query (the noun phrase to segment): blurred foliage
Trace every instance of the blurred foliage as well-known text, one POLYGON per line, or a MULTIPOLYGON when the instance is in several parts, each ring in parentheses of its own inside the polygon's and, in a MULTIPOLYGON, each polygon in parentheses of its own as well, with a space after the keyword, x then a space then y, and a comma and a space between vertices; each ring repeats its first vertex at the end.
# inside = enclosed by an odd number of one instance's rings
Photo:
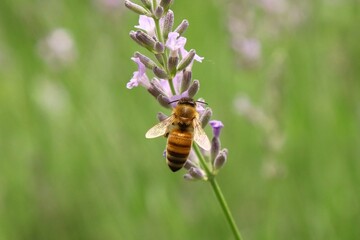
MULTIPOLYGON (((162 155, 166 139, 146 140, 143 135, 156 121, 156 112, 164 111, 143 88, 128 90, 125 86, 137 66, 129 59, 138 48, 127 35, 138 21, 136 15, 124 9, 122 1, 41 1, 1 0, 0 5, 0 239, 233 239, 213 194, 207 183, 183 181, 181 173, 169 172, 162 155), (67 64, 49 63, 41 50, 41 42, 55 29, 64 29, 72 37, 75 51, 73 58, 67 64)), ((360 194, 357 187, 360 183, 360 50, 359 1, 307 1, 307 17, 300 27, 282 33, 278 39, 262 39, 262 63, 254 69, 248 69, 236 63, 238 56, 230 47, 231 35, 228 31, 228 10, 225 3, 184 0, 175 2, 173 8, 177 24, 186 17, 191 24, 185 35, 188 39, 187 48, 194 48, 206 61, 195 65, 193 75, 202 82, 199 97, 204 97, 214 111, 214 118, 225 122, 221 143, 230 150, 228 163, 217 177, 245 239, 356 239, 360 234, 357 224, 360 220, 360 194), (276 159, 287 171, 282 177, 264 178, 262 170, 267 149, 264 145, 265 133, 236 112, 232 102, 239 93, 245 93, 266 109, 264 97, 275 57, 279 52, 285 57, 281 83, 281 108, 275 116, 285 137, 284 147, 276 159)), ((255 14, 257 20, 262 22, 264 11, 255 14)))

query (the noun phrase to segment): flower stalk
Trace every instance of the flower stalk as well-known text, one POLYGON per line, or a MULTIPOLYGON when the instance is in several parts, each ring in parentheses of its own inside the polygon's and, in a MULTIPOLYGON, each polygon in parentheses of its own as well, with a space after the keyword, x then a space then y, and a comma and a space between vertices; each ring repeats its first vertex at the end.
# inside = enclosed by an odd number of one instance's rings
POLYGON ((228 223, 234 235, 235 239, 239 240, 243 239, 242 238, 231 212, 229 208, 225 198, 218 183, 217 182, 215 176, 212 172, 208 163, 205 159, 201 151, 196 143, 195 144, 194 142, 193 147, 198 158, 206 173, 208 177, 207 181, 210 182, 212 188, 219 203, 228 223))
MULTIPOLYGON (((194 120, 190 120, 194 124, 186 126, 193 132, 205 127, 209 124, 212 128, 213 132, 213 137, 211 143, 202 129, 202 136, 206 140, 200 140, 195 138, 194 144, 187 149, 191 152, 183 157, 185 164, 175 168, 169 168, 175 172, 182 167, 188 171, 183 177, 188 180, 201 180, 209 182, 219 203, 234 236, 238 240, 242 240, 241 236, 230 210, 219 185, 216 180, 217 175, 226 162, 228 152, 227 148, 221 149, 220 132, 224 126, 222 122, 217 120, 211 120, 212 112, 211 108, 207 107, 204 99, 193 100, 200 88, 200 80, 192 80, 192 67, 195 62, 202 62, 203 58, 196 54, 195 48, 188 51, 184 48, 187 40, 183 35, 189 24, 187 20, 183 20, 179 26, 173 31, 174 19, 174 13, 169 9, 174 0, 141 0, 144 6, 141 6, 126 0, 125 5, 134 12, 140 14, 139 21, 139 25, 135 27, 139 30, 130 32, 130 37, 141 47, 154 56, 151 58, 139 52, 135 53, 132 59, 138 66, 138 71, 135 71, 132 78, 127 84, 127 88, 131 89, 138 86, 144 87, 158 102, 162 107, 169 108, 175 108, 178 102, 184 99, 191 99, 191 106, 196 107, 197 114, 195 115, 194 120), (146 74, 151 71, 154 76, 151 80, 146 74), (197 142, 206 141, 199 145, 205 149, 200 150, 197 142)), ((159 112, 158 117, 161 122, 171 118, 159 112)), ((169 129, 168 127, 164 132, 156 136, 164 135, 167 136, 169 129)))

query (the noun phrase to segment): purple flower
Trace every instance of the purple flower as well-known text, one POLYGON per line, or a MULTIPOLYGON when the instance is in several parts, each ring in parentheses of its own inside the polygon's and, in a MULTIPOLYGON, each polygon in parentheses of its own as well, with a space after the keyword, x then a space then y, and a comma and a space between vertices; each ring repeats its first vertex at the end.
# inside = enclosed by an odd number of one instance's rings
POLYGON ((148 35, 152 37, 156 36, 155 31, 155 23, 153 19, 153 18, 145 16, 146 15, 140 15, 139 20, 139 25, 138 25, 134 27, 145 31, 148 35))
POLYGON ((155 78, 151 81, 155 84, 162 90, 166 97, 170 97, 172 95, 171 92, 170 86, 168 80, 155 78))
POLYGON ((133 57, 132 60, 138 64, 138 71, 135 71, 131 80, 127 83, 127 87, 128 89, 132 89, 133 87, 137 87, 139 84, 143 86, 148 89, 150 86, 149 80, 146 74, 146 70, 145 66, 140 60, 138 57, 133 57))
POLYGON ((214 161, 213 165, 216 170, 218 170, 224 166, 227 160, 228 150, 226 149, 224 149, 220 151, 216 157, 214 161))
POLYGON ((179 50, 185 46, 186 42, 186 38, 184 37, 179 37, 179 33, 175 32, 170 32, 168 36, 168 38, 166 42, 166 47, 171 50, 171 56, 176 57, 178 54, 178 50, 179 50))
POLYGON ((205 102, 206 101, 202 98, 200 98, 196 101, 198 101, 196 104, 196 108, 197 112, 201 115, 205 112, 206 106, 206 104, 205 103, 201 103, 201 102, 205 102))
MULTIPOLYGON (((165 93, 165 97, 167 97, 168 98, 170 102, 178 100, 184 97, 189 97, 188 91, 186 91, 182 93, 180 93, 181 83, 183 77, 183 73, 179 71, 173 79, 173 83, 175 91, 175 95, 172 93, 169 82, 167 79, 162 79, 154 78, 152 81, 165 93)), ((170 105, 174 108, 177 104, 177 102, 175 102, 170 105)))
POLYGON ((181 71, 182 72, 178 72, 173 79, 174 89, 175 87, 175 93, 178 94, 180 93, 181 83, 183 76, 183 72, 181 71))
POLYGON ((195 167, 191 167, 188 172, 193 179, 201 180, 202 179, 206 179, 206 174, 202 169, 195 167))
POLYGON ((261 44, 257 39, 253 38, 247 38, 249 39, 244 39, 240 44, 239 49, 245 58, 250 61, 257 61, 260 59, 261 55, 261 44))
MULTIPOLYGON (((186 50, 185 49, 183 46, 181 49, 180 47, 180 51, 182 58, 185 58, 188 54, 189 52, 186 50)), ((198 61, 199 62, 203 62, 201 61, 205 58, 203 57, 198 56, 200 55, 195 54, 194 60, 198 61)))
POLYGON ((211 126, 213 130, 213 134, 215 138, 219 138, 220 132, 221 130, 224 126, 222 122, 217 120, 213 120, 208 123, 211 125, 211 126))

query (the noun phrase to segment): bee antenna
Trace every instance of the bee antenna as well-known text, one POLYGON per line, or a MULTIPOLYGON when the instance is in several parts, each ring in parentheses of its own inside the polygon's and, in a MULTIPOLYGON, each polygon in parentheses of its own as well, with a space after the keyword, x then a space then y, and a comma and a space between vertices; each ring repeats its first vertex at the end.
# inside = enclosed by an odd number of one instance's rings
POLYGON ((207 105, 209 104, 203 101, 196 101, 197 103, 201 103, 207 105))
POLYGON ((176 100, 168 102, 168 104, 174 103, 179 101, 181 99, 177 99, 179 100, 176 100))

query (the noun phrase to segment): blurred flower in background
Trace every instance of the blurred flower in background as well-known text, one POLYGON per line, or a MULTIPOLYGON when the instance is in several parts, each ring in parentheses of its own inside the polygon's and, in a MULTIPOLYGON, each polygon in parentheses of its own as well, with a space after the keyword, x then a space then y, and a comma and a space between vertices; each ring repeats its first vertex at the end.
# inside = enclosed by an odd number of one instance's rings
POLYGON ((283 48, 282 39, 287 37, 288 34, 297 30, 307 19, 307 3, 297 2, 291 2, 283 0, 261 0, 254 2, 238 2, 233 0, 228 3, 228 27, 231 38, 231 45, 237 56, 235 58, 238 64, 244 72, 251 70, 262 71, 265 78, 263 97, 261 100, 260 106, 256 106, 248 96, 241 91, 235 97, 233 102, 235 111, 263 132, 263 145, 264 151, 261 172, 264 178, 271 179, 286 176, 286 166, 281 160, 281 154, 283 151, 285 143, 285 134, 282 128, 282 122, 281 118, 283 111, 283 106, 284 98, 282 91, 285 79, 283 77, 286 64, 286 52, 283 52, 283 48), (268 49, 265 56, 263 49, 268 49))
POLYGON ((239 42, 239 46, 237 46, 242 54, 246 57, 248 61, 253 62, 257 62, 261 57, 261 45, 258 39, 252 38, 246 38, 248 39, 243 39, 243 40, 239 42))
POLYGON ((245 94, 241 93, 235 98, 233 103, 235 111, 236 112, 255 126, 259 128, 263 133, 263 147, 265 151, 263 156, 261 174, 267 179, 272 179, 281 177, 285 177, 287 172, 285 164, 281 161, 280 156, 284 148, 286 137, 283 129, 282 128, 281 117, 283 109, 283 101, 282 88, 284 79, 283 76, 284 66, 286 58, 282 51, 276 53, 272 56, 271 63, 266 75, 267 79, 263 96, 263 102, 261 107, 255 105, 249 97, 245 94))
POLYGON ((248 27, 240 20, 232 16, 229 21, 229 30, 231 34, 231 45, 233 49, 238 56, 236 59, 237 64, 241 65, 243 67, 247 68, 251 68, 256 66, 260 63, 261 59, 261 42, 256 38, 252 36, 248 31, 248 27))
POLYGON ((286 173, 286 166, 280 161, 279 156, 283 149, 285 142, 285 136, 276 118, 271 112, 267 113, 262 109, 254 105, 250 99, 245 95, 240 95, 234 99, 234 105, 235 111, 255 126, 261 129, 263 133, 264 155, 262 161, 262 169, 260 169, 262 176, 268 179, 272 179, 281 177, 285 177, 286 173))
POLYGON ((48 66, 55 68, 59 68, 67 66, 74 62, 77 56, 77 51, 74 40, 71 34, 68 30, 61 28, 57 28, 50 32, 49 34, 39 41, 38 46, 38 51, 39 55, 48 66))
POLYGON ((43 78, 45 77, 40 77, 35 83, 32 94, 34 100, 43 112, 51 117, 60 118, 65 116, 69 109, 69 96, 67 90, 59 83, 51 79, 43 78))
POLYGON ((255 68, 261 66, 262 52, 262 48, 263 42, 270 42, 270 40, 277 40, 284 36, 282 34, 288 31, 294 31, 305 22, 308 14, 308 11, 306 3, 295 2, 291 3, 284 0, 261 0, 257 2, 238 2, 233 0, 228 3, 228 27, 231 38, 231 45, 237 56, 237 62, 242 68, 249 69, 255 68), (257 14, 261 11, 261 15, 257 14))
POLYGON ((263 7, 266 12, 276 14, 284 14, 288 7, 288 3, 284 0, 260 0, 259 3, 260 6, 263 7))
POLYGON ((123 1, 117 0, 93 0, 93 3, 96 8, 105 13, 110 13, 114 15, 121 15, 124 9, 124 6, 123 1))

